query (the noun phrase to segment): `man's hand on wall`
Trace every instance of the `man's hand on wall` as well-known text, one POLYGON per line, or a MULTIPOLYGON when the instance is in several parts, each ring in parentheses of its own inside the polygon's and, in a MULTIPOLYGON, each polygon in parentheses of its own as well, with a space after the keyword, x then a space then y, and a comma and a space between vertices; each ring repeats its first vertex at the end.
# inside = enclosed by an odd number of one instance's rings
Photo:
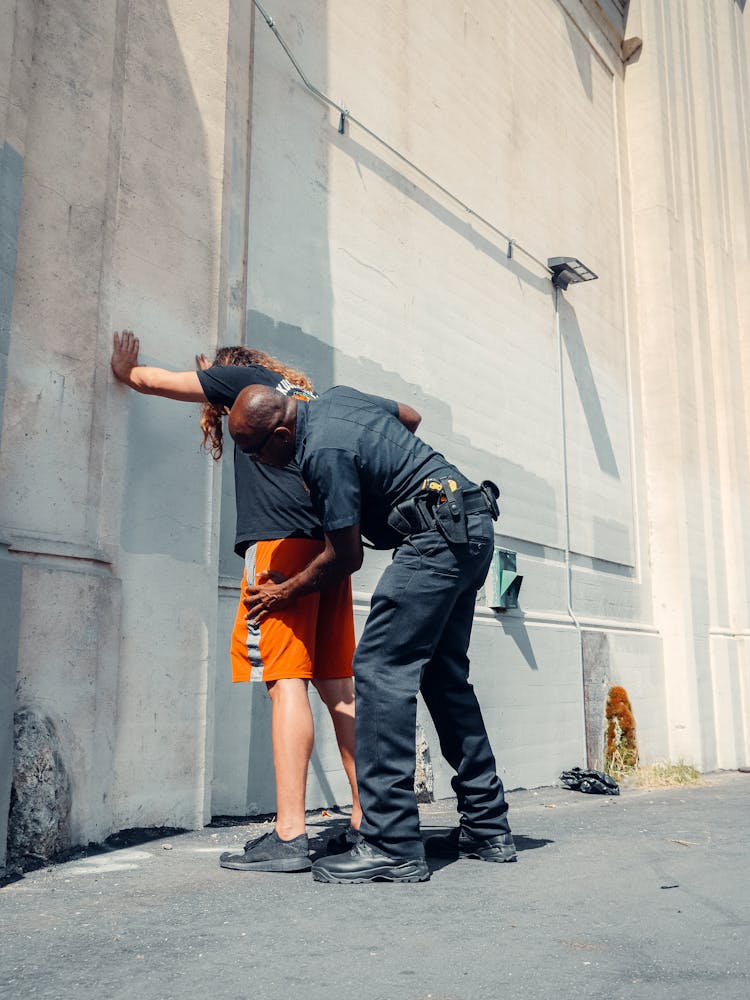
POLYGON ((130 384, 130 377, 132 369, 138 365, 139 340, 132 332, 126 330, 121 333, 115 332, 113 338, 113 351, 111 359, 111 368, 116 377, 125 383, 130 384))

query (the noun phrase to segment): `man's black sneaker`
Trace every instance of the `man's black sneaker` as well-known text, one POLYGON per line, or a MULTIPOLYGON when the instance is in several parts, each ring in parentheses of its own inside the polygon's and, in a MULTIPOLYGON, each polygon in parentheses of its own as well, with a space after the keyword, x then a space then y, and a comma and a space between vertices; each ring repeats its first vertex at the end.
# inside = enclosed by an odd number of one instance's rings
POLYGON ((308 854, 308 838, 305 833, 288 841, 280 839, 275 830, 247 843, 242 854, 222 853, 219 860, 220 866, 229 869, 265 872, 298 872, 310 870, 312 864, 308 854))
POLYGON ((453 858, 471 858, 491 862, 515 862, 517 858, 515 845, 511 833, 505 833, 486 838, 475 838, 459 826, 447 834, 428 837, 425 842, 426 853, 430 856, 453 858))
POLYGON ((324 850, 326 855, 334 855, 348 852, 359 839, 359 833, 350 826, 342 830, 330 837, 326 842, 324 850))
POLYGON ((379 881, 398 882, 416 882, 427 881, 430 877, 430 872, 424 857, 402 858, 391 857, 365 841, 360 839, 347 853, 327 856, 316 861, 311 868, 314 881, 332 883, 366 883, 379 881))

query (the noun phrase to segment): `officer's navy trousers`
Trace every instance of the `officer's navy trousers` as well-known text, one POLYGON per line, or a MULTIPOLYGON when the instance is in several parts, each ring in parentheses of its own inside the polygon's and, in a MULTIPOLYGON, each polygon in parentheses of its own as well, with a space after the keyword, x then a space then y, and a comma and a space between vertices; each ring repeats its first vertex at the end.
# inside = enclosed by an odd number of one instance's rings
POLYGON ((364 815, 361 832, 365 839, 394 857, 416 857, 424 854, 414 787, 417 694, 420 689, 436 727, 443 755, 456 772, 453 783, 462 825, 474 836, 485 837, 508 832, 507 806, 477 699, 469 680, 468 650, 477 591, 483 584, 492 557, 493 531, 490 514, 468 514, 469 545, 450 546, 436 528, 408 537, 397 550, 373 594, 371 610, 354 657, 356 700, 356 766, 360 797, 364 815))

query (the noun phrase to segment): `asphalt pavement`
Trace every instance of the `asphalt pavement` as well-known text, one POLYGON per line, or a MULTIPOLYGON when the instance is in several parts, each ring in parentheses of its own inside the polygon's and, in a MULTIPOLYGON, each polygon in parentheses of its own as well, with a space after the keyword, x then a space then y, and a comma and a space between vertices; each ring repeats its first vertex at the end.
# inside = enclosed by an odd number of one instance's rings
MULTIPOLYGON (((84 851, 69 861, 30 872, 0 890, 0 996, 19 1000, 191 1000, 208 997, 218 1000, 467 1000, 595 998, 599 1000, 747 1000, 750 996, 750 870, 747 832, 750 815, 750 774, 726 772, 706 776, 701 786, 625 790, 619 798, 587 795, 557 787, 509 793, 510 817, 519 853, 516 864, 492 864, 471 860, 431 863, 431 881, 418 884, 328 885, 313 882, 309 873, 277 875, 219 869, 219 854, 270 828, 270 824, 220 826, 100 851, 84 851)), ((455 824, 455 802, 444 801, 422 807, 423 832, 441 831, 455 824)), ((311 846, 320 850, 326 837, 346 825, 342 813, 318 813, 309 817, 311 846)))

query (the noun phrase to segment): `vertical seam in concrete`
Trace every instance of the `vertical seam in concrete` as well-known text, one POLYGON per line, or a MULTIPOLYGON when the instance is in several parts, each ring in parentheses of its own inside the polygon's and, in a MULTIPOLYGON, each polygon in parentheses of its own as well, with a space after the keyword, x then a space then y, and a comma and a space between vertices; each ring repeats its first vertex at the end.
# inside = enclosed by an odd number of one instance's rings
POLYGON ((246 307, 250 165, 252 117, 253 51, 254 39, 255 9, 252 4, 246 5, 245 0, 230 0, 228 20, 227 73, 227 94, 225 118, 224 169, 221 230, 221 254, 219 275, 218 342, 244 343, 246 307), (240 316, 236 337, 231 320, 233 287, 240 303, 235 303, 235 310, 240 316), (240 217, 241 235, 237 241, 233 240, 232 226, 235 213, 240 217), (233 196, 237 183, 244 185, 240 212, 233 196), (247 73, 247 88, 243 91, 243 86, 233 88, 231 80, 247 73), (238 136, 237 122, 241 113, 244 118, 242 133, 238 136), (244 137, 244 149, 236 152, 237 140, 244 137), (246 40, 246 45, 232 41, 237 35, 246 40), (244 55, 247 59, 247 67, 238 66, 244 55), (247 15, 237 13, 247 7, 247 15), (227 336, 231 327, 232 335, 227 336))
MULTIPOLYGON (((674 153, 676 142, 674 117, 672 111, 674 100, 675 86, 670 74, 671 66, 665 61, 659 63, 659 75, 665 100, 661 105, 665 121, 665 128, 662 135, 662 142, 667 169, 665 175, 667 204, 668 212, 672 219, 678 219, 676 187, 676 170, 674 153)), ((656 5, 654 21, 658 31, 658 49, 662 52, 666 51, 668 34, 665 5, 661 2, 656 5)))
POLYGON ((722 91, 718 61, 719 31, 715 0, 707 0, 705 11, 708 30, 703 34, 706 50, 707 75, 709 83, 709 96, 711 115, 711 130, 715 146, 715 156, 718 167, 717 176, 718 213, 720 228, 721 247, 725 254, 729 254, 729 238, 730 224, 729 220, 726 145, 724 134, 722 91))
POLYGON ((743 181, 741 186, 744 193, 744 211, 746 240, 744 248, 746 256, 750 253, 750 112, 748 101, 750 95, 750 81, 748 77, 748 55, 744 48, 744 40, 740 13, 735 9, 735 30, 732 34, 734 47, 732 63, 738 123, 737 133, 739 152, 739 168, 743 181))
POLYGON ((256 25, 255 6, 253 5, 251 11, 250 42, 250 60, 248 98, 248 117, 246 137, 246 176, 247 180, 245 192, 244 217, 244 261, 241 293, 242 297, 242 314, 243 320, 240 340, 245 345, 247 341, 247 323, 248 279, 250 238, 249 234, 250 224, 250 188, 252 181, 252 167, 253 109, 255 65, 255 33, 256 25))
MULTIPOLYGON (((635 439, 634 384, 631 345, 631 321, 628 301, 629 279, 628 261, 625 234, 626 220, 623 187, 623 158, 621 144, 621 128, 627 126, 620 114, 617 89, 619 78, 624 88, 624 78, 613 73, 611 93, 615 143, 616 173, 619 225, 620 269, 622 285, 622 311, 625 357, 625 375, 628 417, 631 511, 631 521, 633 529, 633 554, 635 574, 633 582, 639 587, 643 587, 643 569, 641 551, 640 512, 635 439)), ((632 212, 628 215, 632 221, 632 212)))
POLYGON ((105 387, 111 378, 109 363, 111 344, 110 292, 113 272, 113 256, 120 190, 123 106, 130 19, 130 0, 117 0, 116 6, 112 58, 113 69, 108 138, 107 181, 103 209, 103 236, 97 292, 98 300, 98 317, 91 420, 86 521, 86 537, 90 540, 95 536, 98 542, 101 532, 101 509, 104 485, 103 467, 107 420, 109 413, 109 392, 105 387))
POLYGON ((14 296, 21 211, 23 176, 23 157, 6 141, 0 147, 0 360, 0 431, 2 430, 7 360, 9 353, 13 302, 14 296))
MULTIPOLYGON (((12 170, 11 159, 15 162, 21 159, 18 152, 5 140, 0 147, 0 273, 10 279, 5 294, 0 295, 0 353, 7 354, 8 350, 13 291, 12 283, 15 276, 20 208, 20 197, 16 197, 17 193, 16 172, 12 170)), ((0 294, 4 290, 0 286, 0 294)))

